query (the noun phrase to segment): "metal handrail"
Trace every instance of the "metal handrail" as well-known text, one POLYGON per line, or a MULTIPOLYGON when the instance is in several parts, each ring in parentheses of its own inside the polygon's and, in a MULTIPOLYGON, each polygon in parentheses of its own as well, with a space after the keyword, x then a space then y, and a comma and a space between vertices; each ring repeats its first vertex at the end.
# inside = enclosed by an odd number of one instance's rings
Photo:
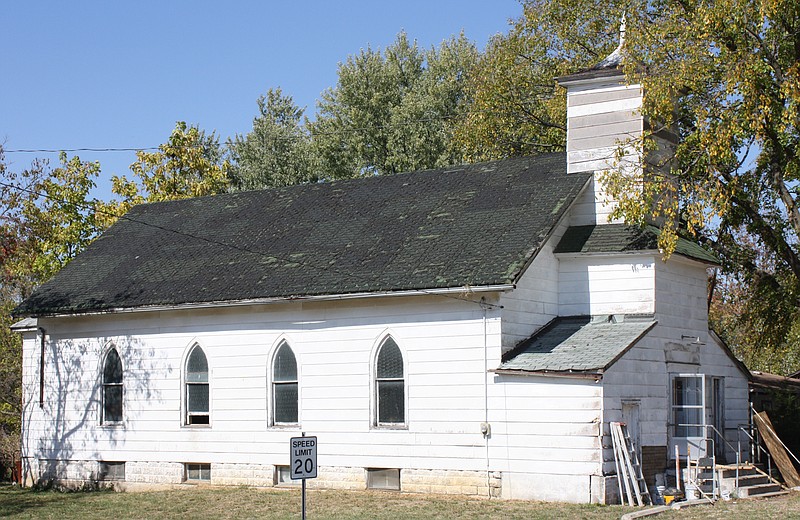
MULTIPOLYGON (((711 441, 713 450, 715 449, 716 443, 715 439, 709 435, 709 429, 713 431, 713 432, 731 451, 735 452, 736 456, 735 483, 737 490, 739 486, 739 469, 741 462, 741 443, 738 444, 738 449, 734 447, 714 425, 704 424, 675 424, 672 426, 681 427, 688 427, 703 428, 705 431, 705 436, 702 440, 707 441, 711 441)), ((715 487, 716 479, 716 475, 713 475, 712 488, 712 494, 715 487)), ((707 449, 708 444, 706 441, 706 449, 707 449)), ((716 499, 716 495, 714 492, 714 496, 716 499)))
MULTIPOLYGON (((735 451, 736 456, 735 475, 735 486, 737 490, 739 487, 739 471, 741 463, 741 447, 739 443, 737 450, 734 447, 714 425, 706 425, 706 428, 710 428, 723 442, 731 451, 735 451)), ((716 474, 714 477, 716 478, 716 474)))
MULTIPOLYGON (((758 442, 750 432, 743 427, 746 426, 750 427, 750 425, 739 425, 738 430, 746 435, 750 439, 752 446, 759 450, 765 454, 767 458, 767 462, 768 472, 769 478, 772 479, 771 456, 769 452, 761 446, 760 442, 758 442)), ((738 488, 738 482, 737 485, 738 488)))

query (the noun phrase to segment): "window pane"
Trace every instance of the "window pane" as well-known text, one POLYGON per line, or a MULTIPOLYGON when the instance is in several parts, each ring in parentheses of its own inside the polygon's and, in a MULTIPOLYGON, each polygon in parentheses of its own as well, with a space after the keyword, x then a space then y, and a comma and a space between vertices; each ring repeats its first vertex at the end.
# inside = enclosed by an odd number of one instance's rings
POLYGON ((367 469, 367 487, 370 489, 377 489, 400 490, 400 469, 367 469))
POLYGON ((186 480, 211 480, 211 465, 206 463, 202 464, 196 464, 192 463, 190 464, 186 464, 186 480))
POLYGON ((403 378, 403 361, 401 352, 399 348, 392 338, 388 338, 382 346, 378 356, 376 374, 378 379, 385 378, 403 378))
POLYGON ((699 377, 679 377, 674 380, 675 387, 674 404, 679 406, 684 405, 695 405, 699 406, 703 404, 702 387, 702 379, 699 377))
POLYGON ((298 387, 297 383, 280 383, 273 385, 274 393, 274 421, 277 423, 298 423, 298 387))
POLYGON ((676 423, 675 435, 682 437, 702 437, 703 426, 688 426, 691 425, 703 425, 703 408, 677 408, 675 411, 675 425, 676 423))
POLYGON ((187 364, 187 382, 208 382, 208 366, 206 357, 201 348, 195 346, 190 355, 187 364))
POLYGON ((187 408, 189 413, 208 413, 209 409, 209 384, 187 384, 187 408))
POLYGON ((103 389, 104 393, 104 409, 103 418, 104 422, 117 422, 122 421, 122 401, 123 389, 122 385, 105 385, 103 389))
POLYGON ((187 424, 192 425, 210 425, 210 418, 208 414, 195 414, 189 416, 187 424))
POLYGON ((291 479, 290 467, 288 466, 278 465, 280 466, 276 466, 276 483, 280 485, 300 485, 302 480, 295 480, 291 479))
POLYGON ((274 381, 297 381, 297 366, 295 357, 290 347, 284 343, 279 349, 275 357, 273 371, 274 381))
POLYGON ((404 423, 404 381, 378 381, 378 423, 404 423))
POLYGON ((122 383, 122 364, 116 349, 111 349, 106 357, 103 375, 103 383, 122 383))
POLYGON ((125 481, 125 462, 100 462, 100 469, 99 480, 116 480, 125 481))

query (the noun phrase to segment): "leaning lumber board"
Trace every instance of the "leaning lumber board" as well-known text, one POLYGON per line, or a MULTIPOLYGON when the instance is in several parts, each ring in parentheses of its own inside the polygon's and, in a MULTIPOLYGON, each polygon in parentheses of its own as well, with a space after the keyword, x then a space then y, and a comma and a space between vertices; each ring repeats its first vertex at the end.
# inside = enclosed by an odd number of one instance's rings
POLYGON ((785 449, 783 444, 778 437, 766 412, 764 411, 756 414, 756 424, 760 434, 786 483, 790 487, 800 486, 800 478, 785 449))

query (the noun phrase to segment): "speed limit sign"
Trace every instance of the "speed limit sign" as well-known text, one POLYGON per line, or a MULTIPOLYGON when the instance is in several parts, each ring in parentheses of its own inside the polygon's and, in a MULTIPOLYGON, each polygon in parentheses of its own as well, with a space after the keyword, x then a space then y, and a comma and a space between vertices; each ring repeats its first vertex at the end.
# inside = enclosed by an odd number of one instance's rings
POLYGON ((290 440, 290 477, 294 480, 313 478, 317 477, 317 436, 303 437, 292 437, 290 440))

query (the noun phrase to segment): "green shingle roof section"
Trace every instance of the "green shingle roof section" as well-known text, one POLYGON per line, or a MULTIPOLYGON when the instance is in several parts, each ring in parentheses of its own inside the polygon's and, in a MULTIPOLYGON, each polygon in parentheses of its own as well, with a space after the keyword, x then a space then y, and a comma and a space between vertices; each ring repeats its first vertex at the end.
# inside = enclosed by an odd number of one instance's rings
POLYGON ((14 311, 18 316, 92 312, 124 308, 395 291, 494 285, 514 283, 591 177, 589 173, 567 175, 564 153, 401 174, 232 194, 136 206, 14 311))
POLYGON ((656 323, 651 316, 630 316, 601 319, 593 319, 587 316, 557 318, 531 337, 521 343, 506 355, 499 369, 534 372, 597 372, 607 369, 613 362, 652 328, 656 323))
MULTIPOLYGON (((605 224, 597 225, 575 226, 568 228, 555 250, 556 253, 621 253, 648 250, 658 250, 658 237, 661 231, 653 226, 646 226, 642 228, 623 224, 605 224)), ((714 264, 718 264, 718 259, 697 243, 680 236, 674 253, 703 262, 714 264)))

